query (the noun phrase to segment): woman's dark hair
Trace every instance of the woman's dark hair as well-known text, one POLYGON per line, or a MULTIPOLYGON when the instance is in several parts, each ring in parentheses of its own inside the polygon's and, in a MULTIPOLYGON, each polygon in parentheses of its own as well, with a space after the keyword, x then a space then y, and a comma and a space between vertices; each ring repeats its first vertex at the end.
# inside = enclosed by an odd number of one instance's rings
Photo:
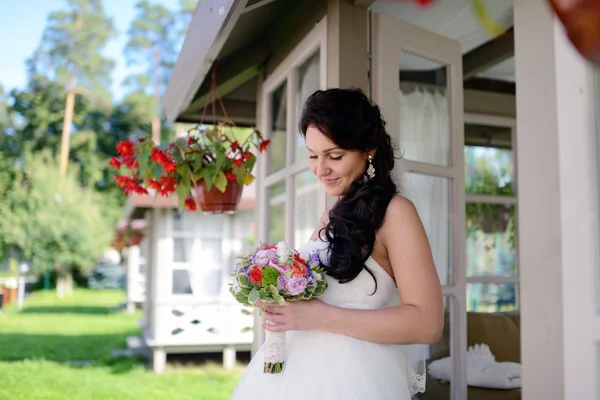
POLYGON ((394 148, 390 137, 385 128, 386 124, 377 105, 372 102, 360 89, 331 89, 315 92, 306 101, 299 124, 301 133, 305 137, 309 126, 315 127, 332 142, 343 149, 363 152, 365 156, 365 170, 368 164, 366 152, 376 150, 372 162, 375 169, 375 177, 367 180, 362 176, 352 183, 348 191, 329 212, 329 221, 324 229, 330 251, 328 274, 343 283, 351 282, 365 268, 375 278, 372 272, 364 265, 374 249, 376 233, 383 223, 388 204, 397 192, 397 188, 390 175, 394 165, 394 148))

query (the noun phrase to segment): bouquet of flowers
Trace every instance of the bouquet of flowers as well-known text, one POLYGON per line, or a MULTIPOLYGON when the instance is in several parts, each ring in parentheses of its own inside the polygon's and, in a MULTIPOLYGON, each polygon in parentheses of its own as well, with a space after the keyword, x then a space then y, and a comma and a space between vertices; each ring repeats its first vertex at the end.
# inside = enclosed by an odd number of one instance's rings
MULTIPOLYGON (((273 302, 283 306, 290 301, 306 300, 322 296, 327 288, 327 282, 324 278, 325 273, 317 253, 301 254, 282 241, 275 245, 260 245, 253 254, 240 257, 232 276, 230 291, 237 301, 247 306, 253 306, 258 302, 273 302)), ((285 332, 267 332, 265 336, 264 351, 264 373, 281 373, 285 362, 285 332)), ((263 311, 261 306, 261 316, 263 311)))

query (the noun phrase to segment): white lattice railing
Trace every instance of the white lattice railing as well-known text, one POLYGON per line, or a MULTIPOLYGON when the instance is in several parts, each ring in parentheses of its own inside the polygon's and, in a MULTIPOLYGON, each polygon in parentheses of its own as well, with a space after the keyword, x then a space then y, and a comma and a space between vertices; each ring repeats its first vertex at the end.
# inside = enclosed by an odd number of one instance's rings
POLYGON ((161 330, 153 337, 157 339, 153 345, 194 346, 227 345, 242 344, 251 344, 253 340, 253 329, 254 319, 251 309, 232 302, 223 303, 215 302, 216 303, 193 305, 195 304, 183 304, 163 305, 156 308, 157 317, 162 323, 156 328, 161 330))

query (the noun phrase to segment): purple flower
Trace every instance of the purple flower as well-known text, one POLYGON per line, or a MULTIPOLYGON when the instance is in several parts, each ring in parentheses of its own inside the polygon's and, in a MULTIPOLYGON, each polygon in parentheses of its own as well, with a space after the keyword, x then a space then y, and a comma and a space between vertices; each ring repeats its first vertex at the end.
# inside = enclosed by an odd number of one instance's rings
POLYGON ((309 265, 318 264, 320 264, 320 259, 317 253, 315 252, 314 252, 310 254, 308 262, 309 265))
POLYGON ((286 291, 289 295, 294 296, 301 294, 307 286, 308 282, 305 276, 293 276, 285 283, 284 287, 286 291))
POLYGON ((255 255, 255 260, 258 265, 264 266, 270 263, 271 261, 276 260, 276 254, 277 256, 276 250, 272 249, 270 250, 259 250, 255 255))
POLYGON ((277 290, 280 292, 284 290, 288 280, 289 279, 284 276, 286 275, 280 275, 277 281, 277 290))

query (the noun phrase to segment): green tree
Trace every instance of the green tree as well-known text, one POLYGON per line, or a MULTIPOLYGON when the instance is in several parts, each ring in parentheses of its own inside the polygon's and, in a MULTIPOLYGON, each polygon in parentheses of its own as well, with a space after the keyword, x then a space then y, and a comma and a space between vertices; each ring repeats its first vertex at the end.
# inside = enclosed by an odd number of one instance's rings
POLYGON ((14 136, 14 125, 11 110, 9 99, 11 97, 5 91, 4 87, 0 84, 0 158, 6 157, 6 153, 10 152, 14 136))
MULTIPOLYGON (((21 165, 15 169, 6 190, 2 195, 0 206, 0 235, 6 248, 14 249, 21 258, 30 261, 34 273, 39 273, 54 267, 63 278, 68 275, 73 267, 89 270, 108 245, 116 218, 106 213, 111 208, 105 208, 102 196, 90 188, 80 187, 77 177, 77 172, 73 168, 61 180, 55 179, 59 171, 58 163, 48 150, 35 153, 28 152, 23 156, 21 165)), ((0 169, 0 179, 6 181, 6 174, 2 174, 0 169)))
POLYGON ((69 157, 71 129, 74 111, 76 94, 80 94, 102 105, 109 101, 110 74, 114 66, 114 62, 106 58, 102 53, 108 41, 114 34, 113 24, 106 14, 101 0, 66 0, 67 5, 65 9, 50 13, 41 42, 28 63, 32 78, 38 75, 46 76, 50 80, 62 85, 66 94, 66 103, 64 107, 64 117, 62 121, 60 169, 61 176, 65 173, 69 157))
POLYGON ((126 83, 133 87, 134 91, 151 97, 153 101, 150 103, 139 93, 136 98, 130 98, 130 101, 135 101, 144 105, 138 110, 150 113, 141 117, 150 117, 151 121, 153 141, 160 143, 160 136, 162 112, 160 101, 168 83, 177 55, 177 47, 179 35, 175 28, 177 21, 176 15, 170 9, 158 4, 153 4, 146 0, 141 0, 136 3, 136 15, 128 31, 128 41, 125 47, 124 52, 129 64, 142 67, 140 74, 128 77, 126 83))

